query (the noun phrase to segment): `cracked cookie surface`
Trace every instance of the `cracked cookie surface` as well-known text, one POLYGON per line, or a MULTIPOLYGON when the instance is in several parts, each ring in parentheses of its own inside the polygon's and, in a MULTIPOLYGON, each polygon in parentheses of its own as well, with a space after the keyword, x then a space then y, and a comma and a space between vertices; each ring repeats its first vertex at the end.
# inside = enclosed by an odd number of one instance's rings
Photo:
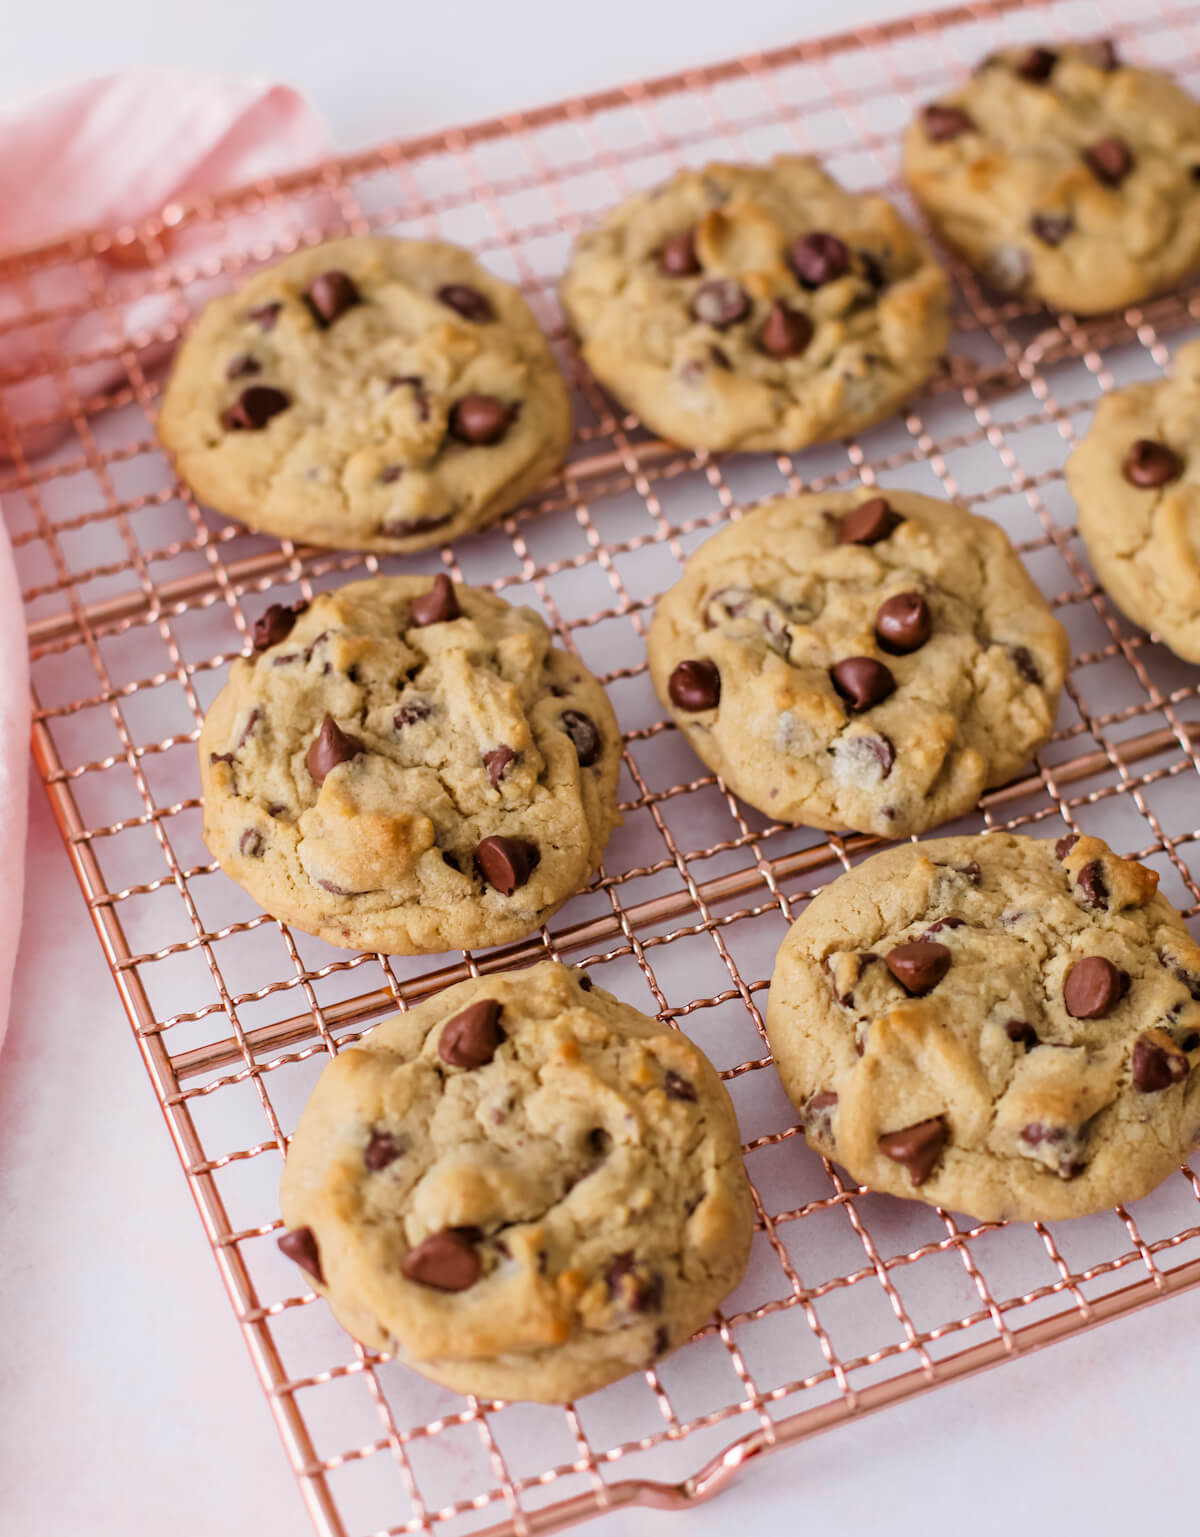
POLYGON ((800 496, 761 507, 710 538, 689 560, 683 577, 657 604, 647 644, 655 690, 700 758, 740 797, 770 816, 828 829, 852 829, 894 839, 932 827, 970 809, 984 789, 1012 779, 1050 734, 1068 658, 1067 639, 1000 527, 954 506, 909 492, 860 489, 800 496))
POLYGON ((350 1333, 453 1389, 482 1396, 564 1402, 649 1365, 697 1330, 746 1269, 754 1214, 732 1103, 713 1067, 686 1037, 590 985, 588 977, 547 961, 527 970, 465 981, 383 1024, 325 1068, 292 1140, 281 1186, 285 1252, 298 1261, 350 1333))
POLYGON ((228 683, 208 710, 199 744, 206 842, 224 870, 273 915, 342 947, 410 954, 501 943, 526 936, 585 884, 619 818, 615 804, 621 737, 604 690, 578 660, 552 646, 550 632, 535 612, 440 576, 376 577, 320 594, 300 610, 272 604, 255 625, 255 653, 233 662, 228 683))
POLYGON ((907 130, 904 147, 905 178, 936 227, 997 292, 1034 296, 1053 306, 1085 314, 1126 306, 1178 281, 1200 260, 1200 106, 1165 73, 1122 66, 1110 43, 1099 42, 1051 47, 1025 47, 988 56, 965 85, 924 108, 907 130))
POLYGON ((889 415, 935 371, 949 336, 949 286, 927 246, 884 199, 847 193, 809 158, 784 156, 764 166, 714 165, 681 172, 660 187, 625 202, 578 242, 560 294, 590 369, 654 431, 680 444, 716 450, 797 450, 808 444, 853 433, 889 415))
POLYGON ((1179 349, 1169 378, 1137 383, 1105 395, 1099 402, 1085 438, 1072 453, 1065 468, 1068 485, 1078 506, 1079 528, 1098 577, 1117 606, 1133 621, 1156 633, 1181 659, 1200 663, 1200 454, 1200 341, 1179 349))
POLYGON ((570 399, 548 344, 522 296, 455 245, 359 236, 304 250, 251 278, 239 291, 211 302, 180 349, 163 401, 158 431, 183 477, 202 500, 253 529, 318 545, 401 552, 444 543, 493 522, 539 486, 560 465, 571 434, 570 399))
POLYGON ((792 927, 776 959, 766 1023, 780 1074, 811 1145, 872 1188, 949 1207, 983 1220, 1048 1220, 1081 1215, 1147 1194, 1189 1155, 1200 1125, 1200 952, 1179 914, 1157 891, 1157 875, 1090 836, 1045 840, 1000 834, 944 839, 891 849, 857 866, 824 889, 792 927))

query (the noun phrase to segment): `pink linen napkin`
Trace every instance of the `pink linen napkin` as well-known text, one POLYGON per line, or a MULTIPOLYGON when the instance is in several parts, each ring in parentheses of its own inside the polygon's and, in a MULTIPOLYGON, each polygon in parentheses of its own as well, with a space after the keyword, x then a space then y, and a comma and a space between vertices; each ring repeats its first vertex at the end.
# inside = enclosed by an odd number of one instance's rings
MULTIPOLYGON (((140 222, 168 202, 278 174, 315 162, 328 152, 328 136, 320 116, 293 89, 255 77, 236 78, 165 72, 148 75, 115 75, 61 87, 0 110, 0 253, 47 241, 68 229, 112 228, 140 222)), ((0 525, 0 803, 7 808, 6 836, 0 844, 0 1042, 4 1036, 21 913, 29 726, 27 656, 19 588, 7 531, 0 525)), ((63 403, 56 384, 48 377, 3 384, 35 359, 48 340, 76 355, 105 334, 94 316, 55 324, 52 337, 16 329, 0 332, 0 464, 14 457, 3 416, 16 421, 61 412, 63 403)), ((121 365, 103 361, 73 368, 71 384, 84 397, 102 391, 123 375, 121 365)), ((41 273, 35 301, 42 311, 78 297, 71 273, 41 273)), ((28 457, 48 452, 69 429, 56 425, 19 431, 21 451, 28 457)), ((163 323, 166 300, 156 293, 133 307, 128 322, 137 329, 163 323)))

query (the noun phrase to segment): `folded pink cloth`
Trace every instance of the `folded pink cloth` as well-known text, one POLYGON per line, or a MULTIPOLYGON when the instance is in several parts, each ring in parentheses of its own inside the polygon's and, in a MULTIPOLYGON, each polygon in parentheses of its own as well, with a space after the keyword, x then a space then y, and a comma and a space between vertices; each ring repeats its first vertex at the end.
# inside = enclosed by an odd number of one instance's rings
MULTIPOLYGON (((259 78, 225 78, 164 71, 151 75, 118 75, 62 87, 0 110, 0 253, 28 247, 70 230, 135 225, 166 203, 278 174, 314 162, 328 152, 327 132, 321 118, 294 90, 259 78)), ((0 801, 7 809, 6 837, 0 844, 0 1041, 5 1030, 20 914, 24 859, 28 715, 26 648, 17 578, 7 533, 0 527, 0 801)), ((15 380, 50 344, 74 355, 112 338, 104 317, 85 317, 36 329, 0 331, 0 406, 17 431, 25 457, 47 452, 70 430, 64 425, 22 426, 32 420, 61 413, 64 405, 56 383, 46 376, 15 380)), ((40 272, 35 304, 44 313, 78 300, 78 282, 70 270, 40 272)), ((121 364, 104 361, 73 366, 70 385, 82 398, 101 392, 124 374, 121 364)), ((131 332, 163 323, 167 315, 165 296, 153 293, 133 306, 125 321, 131 332)), ((8 435, 0 430, 0 463, 13 457, 8 435)))

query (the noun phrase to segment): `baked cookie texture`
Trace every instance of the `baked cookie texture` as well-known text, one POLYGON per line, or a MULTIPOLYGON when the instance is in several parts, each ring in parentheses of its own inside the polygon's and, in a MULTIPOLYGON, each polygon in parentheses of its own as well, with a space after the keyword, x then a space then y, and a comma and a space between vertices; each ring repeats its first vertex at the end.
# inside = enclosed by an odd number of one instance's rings
POLYGON ((740 1279, 748 1260, 754 1212, 732 1103, 714 1068, 686 1037, 590 985, 588 977, 547 961, 528 970, 469 980, 384 1023, 326 1067, 292 1139, 281 1186, 285 1252, 297 1260, 350 1334, 459 1392, 564 1403, 651 1363, 690 1337, 740 1279))
POLYGON ((942 236, 1000 293, 1035 297, 1055 307, 1086 314, 1124 307, 1176 282, 1200 261, 1200 106, 1165 73, 1122 66, 1110 42, 1003 50, 985 59, 967 84, 925 107, 909 127, 904 144, 904 173, 916 197, 942 236))
POLYGON ((1200 440, 1200 342, 1191 342, 1176 353, 1172 377, 1141 382, 1107 394, 1100 400, 1086 435, 1068 459, 1065 476, 1078 508, 1079 528, 1098 577, 1115 603, 1131 620, 1154 632, 1183 660, 1200 663, 1200 461, 1195 453, 1200 440))
POLYGON ((561 463, 571 435, 568 393, 549 347, 522 295, 452 244, 359 236, 306 249, 253 277, 234 294, 211 301, 180 350, 163 399, 158 430, 180 473, 200 499, 254 530, 324 546, 402 552, 447 542, 495 521, 546 480, 561 463))
POLYGON ((206 842, 223 869, 273 915, 341 947, 415 954, 502 943, 531 933, 586 882, 619 818, 615 796, 622 739, 603 688, 576 659, 552 646, 550 631, 535 613, 439 575, 371 578, 326 592, 298 610, 271 604, 255 626, 255 653, 233 662, 228 682, 207 713, 199 743, 206 842))
POLYGON ((936 370, 950 333, 948 283, 926 244, 883 199, 847 193, 810 158, 783 156, 764 166, 712 165, 679 173, 666 183, 617 207, 598 229, 580 237, 560 293, 589 368, 655 432, 687 446, 716 450, 797 450, 813 442, 851 434, 889 415, 936 370))
POLYGON ((1156 890, 1157 875, 1088 836, 1045 841, 1001 834, 937 840, 886 850, 826 886, 791 928, 776 959, 766 1023, 780 1073, 810 1143, 870 1188, 919 1199, 987 1220, 1046 1220, 1078 1216, 1147 1194, 1188 1156, 1200 1123, 1200 952, 1179 915, 1156 890))
POLYGON ((698 755, 736 794, 770 816, 828 829, 850 829, 898 839, 970 810, 984 789, 1012 779, 1051 732, 1070 650, 1064 633, 999 526, 959 508, 910 492, 858 488, 847 492, 805 495, 765 505, 710 538, 689 560, 683 577, 658 603, 648 637, 649 664, 656 692, 698 755))

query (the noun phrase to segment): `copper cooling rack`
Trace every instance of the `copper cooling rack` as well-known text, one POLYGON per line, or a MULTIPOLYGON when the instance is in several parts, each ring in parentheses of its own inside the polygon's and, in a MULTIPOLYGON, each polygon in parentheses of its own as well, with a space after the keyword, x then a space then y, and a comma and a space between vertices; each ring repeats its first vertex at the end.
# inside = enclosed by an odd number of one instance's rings
POLYGON ((1200 909, 1196 817, 1200 709, 1196 673, 1121 620, 1091 577, 1062 478, 1063 461, 1103 389, 1158 372, 1200 313, 1200 285, 1088 325, 992 299, 958 268, 958 325, 945 375, 903 415, 853 441, 791 457, 707 458, 655 441, 607 400, 570 352, 553 294, 573 236, 617 199, 688 162, 811 149, 849 186, 881 188, 901 202, 897 137, 913 110, 1000 43, 1074 35, 1114 35, 1125 54, 1200 83, 1200 5, 1131 12, 1086 0, 1024 6, 993 0, 390 145, 270 184, 163 211, 143 228, 77 235, 0 263, 0 492, 25 586, 34 693, 33 749, 102 945, 306 1505, 320 1533, 543 1533, 626 1503, 679 1507, 713 1494, 755 1456, 1200 1283, 1200 1186, 1186 1168, 1139 1204, 1073 1223, 1002 1227, 863 1192, 806 1148, 768 1059, 760 1012, 775 950, 791 917, 870 843, 770 823, 728 796, 663 719, 643 666, 646 615, 685 557, 719 525, 769 496, 863 480, 955 497, 1004 524, 1071 634, 1074 660, 1056 735, 1026 778, 992 795, 955 829, 1094 830, 1158 870, 1165 893, 1192 916, 1200 909), (624 729, 623 816, 599 877, 537 937, 497 952, 413 960, 336 951, 265 916, 214 867, 201 840, 194 743, 202 714, 261 609, 389 564, 257 538, 198 506, 174 479, 152 433, 163 358, 207 296, 298 245, 368 228, 457 239, 526 291, 575 385, 578 434, 566 474, 499 529, 409 562, 533 603, 606 682, 624 729), (459 1398, 352 1344, 276 1250, 276 1185, 287 1136, 325 1058, 380 1017, 459 978, 550 954, 590 967, 603 985, 689 1032, 721 1068, 737 1106, 759 1209, 750 1273, 707 1329, 657 1368, 562 1410, 459 1398))

